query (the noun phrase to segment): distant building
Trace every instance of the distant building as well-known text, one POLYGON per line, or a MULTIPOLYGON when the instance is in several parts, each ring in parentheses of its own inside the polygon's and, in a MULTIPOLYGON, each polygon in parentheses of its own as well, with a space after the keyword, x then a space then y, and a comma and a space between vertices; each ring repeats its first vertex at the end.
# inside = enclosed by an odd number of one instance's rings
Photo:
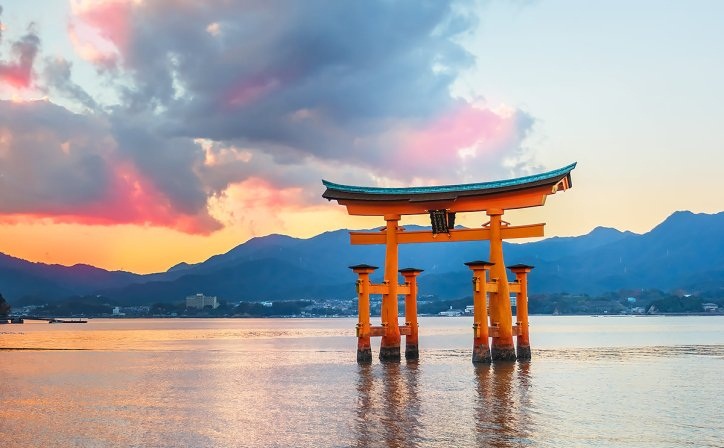
POLYGON ((462 311, 460 310, 454 310, 451 305, 449 309, 449 310, 442 311, 438 313, 438 315, 443 316, 453 317, 462 315, 462 311))
POLYGON ((719 306, 715 303, 703 303, 702 306, 705 312, 714 312, 718 311, 719 306))
POLYGON ((112 313, 113 316, 125 316, 125 313, 121 312, 121 308, 117 306, 113 308, 112 313))
POLYGON ((206 296, 201 293, 191 296, 186 296, 186 308, 190 308, 203 309, 209 305, 212 309, 216 309, 219 305, 218 301, 216 296, 206 296))
POLYGON ((265 301, 261 302, 261 304, 263 307, 272 307, 272 302, 268 301, 265 301))

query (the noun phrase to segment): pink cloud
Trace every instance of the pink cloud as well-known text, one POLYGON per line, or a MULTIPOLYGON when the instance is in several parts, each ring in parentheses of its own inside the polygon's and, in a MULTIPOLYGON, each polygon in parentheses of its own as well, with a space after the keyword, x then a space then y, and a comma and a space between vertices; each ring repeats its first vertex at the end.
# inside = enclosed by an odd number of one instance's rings
POLYGON ((12 50, 16 60, 9 62, 0 61, 0 82, 8 85, 14 88, 29 88, 32 82, 33 67, 40 43, 39 39, 30 26, 28 34, 12 44, 12 50))
POLYGON ((120 163, 115 167, 112 179, 100 199, 89 203, 69 204, 57 210, 38 212, 0 214, 0 222, 11 223, 42 219, 58 223, 68 223, 88 225, 117 225, 124 224, 165 227, 192 234, 209 234, 221 228, 221 224, 209 215, 205 210, 194 215, 183 214, 176 211, 167 198, 154 187, 152 183, 142 177, 132 165, 120 163))
MULTIPOLYGON (((14 222, 31 219, 46 219, 55 222, 107 225, 129 224, 167 227, 189 233, 207 234, 220 228, 220 224, 209 215, 204 200, 190 205, 179 200, 175 191, 141 166, 135 158, 125 153, 104 117, 74 114, 48 101, 14 102, 0 101, 0 222, 14 222)), ((184 185, 194 180, 190 177, 184 185)))
POLYGON ((133 0, 76 0, 71 3, 72 16, 68 29, 69 37, 80 56, 92 62, 108 67, 115 65, 118 55, 126 53, 131 35, 131 20, 133 4, 133 0))
POLYGON ((403 131, 399 137, 399 148, 391 158, 394 166, 398 169, 419 175, 424 174, 433 176, 453 167, 463 160, 466 154, 471 159, 494 157, 508 151, 518 138, 515 116, 511 114, 504 114, 485 108, 480 108, 465 102, 448 113, 436 118, 425 127, 403 131))
POLYGON ((114 163, 113 177, 108 188, 107 195, 102 201, 91 204, 80 211, 82 216, 106 219, 112 223, 124 223, 169 227, 187 233, 194 233, 207 234, 220 228, 220 224, 212 218, 203 210, 194 215, 179 213, 164 194, 158 190, 150 180, 141 175, 135 167, 129 163, 114 163))
POLYGON ((89 36, 87 30, 80 26, 70 24, 68 28, 68 36, 77 54, 83 59, 98 65, 109 69, 114 67, 117 63, 118 56, 114 50, 102 42, 100 42, 91 35, 89 36))
POLYGON ((0 65, 0 82, 4 83, 16 89, 29 87, 31 79, 30 75, 30 71, 18 66, 9 65, 0 65))

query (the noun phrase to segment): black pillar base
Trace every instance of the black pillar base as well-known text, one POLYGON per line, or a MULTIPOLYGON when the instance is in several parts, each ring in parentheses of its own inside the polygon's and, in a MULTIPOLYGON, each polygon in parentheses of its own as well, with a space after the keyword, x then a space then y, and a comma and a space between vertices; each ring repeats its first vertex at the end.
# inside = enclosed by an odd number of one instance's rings
POLYGON ((398 361, 401 359, 400 350, 400 346, 394 347, 380 347, 379 359, 383 361, 398 361))
POLYGON ((488 364, 492 362, 491 353, 489 347, 486 345, 481 344, 479 345, 474 345, 473 349, 472 360, 473 363, 486 363, 488 364))
POLYGON ((419 359, 419 353, 418 346, 416 345, 406 345, 405 352, 405 358, 409 360, 412 359, 419 359))
POLYGON ((367 349, 358 349, 357 352, 357 362, 360 363, 371 363, 372 361, 372 352, 370 348, 365 348, 367 349))
POLYGON ((517 349, 517 359, 520 360, 530 360, 531 358, 531 350, 530 346, 518 346, 517 349))
POLYGON ((493 361, 516 361, 516 355, 514 347, 497 347, 493 346, 491 352, 491 357, 493 361))

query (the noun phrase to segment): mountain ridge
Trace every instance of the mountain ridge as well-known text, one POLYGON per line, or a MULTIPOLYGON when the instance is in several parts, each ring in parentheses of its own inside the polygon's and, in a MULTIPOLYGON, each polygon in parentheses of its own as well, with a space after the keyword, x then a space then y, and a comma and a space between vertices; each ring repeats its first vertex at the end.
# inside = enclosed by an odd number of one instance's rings
MULTIPOLYGON (((361 262, 381 266, 384 262, 384 246, 350 246, 348 230, 333 230, 305 239, 276 234, 252 239, 200 263, 180 263, 163 272, 142 275, 123 271, 109 271, 82 263, 72 266, 53 265, 28 261, 0 253, 0 291, 7 298, 22 302, 51 301, 74 295, 100 294, 121 303, 140 304, 155 301, 180 301, 187 295, 199 292, 216 295, 229 301, 275 299, 354 298, 354 275, 347 267, 361 262)), ((504 243, 506 264, 524 263, 537 266, 530 275, 530 292, 564 292, 597 293, 624 288, 695 288, 703 284, 720 287, 724 282, 724 213, 707 214, 678 210, 648 232, 641 234, 598 226, 585 235, 573 237, 554 237, 527 243, 504 243)), ((462 262, 487 257, 488 242, 400 245, 400 267, 417 267, 425 270, 419 278, 420 295, 443 298, 458 298, 469 294, 469 272, 462 262)), ((373 282, 382 281, 381 268, 372 277, 373 282)), ((409 230, 421 230, 420 226, 405 226, 409 230)))

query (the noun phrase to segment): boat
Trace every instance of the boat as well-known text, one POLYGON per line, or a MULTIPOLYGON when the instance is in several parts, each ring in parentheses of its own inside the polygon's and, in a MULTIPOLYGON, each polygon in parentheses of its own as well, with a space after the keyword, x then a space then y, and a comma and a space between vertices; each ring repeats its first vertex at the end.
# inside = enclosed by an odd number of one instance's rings
POLYGON ((53 318, 48 321, 48 322, 52 324, 59 323, 85 323, 89 322, 87 320, 79 319, 66 319, 68 320, 53 318))

